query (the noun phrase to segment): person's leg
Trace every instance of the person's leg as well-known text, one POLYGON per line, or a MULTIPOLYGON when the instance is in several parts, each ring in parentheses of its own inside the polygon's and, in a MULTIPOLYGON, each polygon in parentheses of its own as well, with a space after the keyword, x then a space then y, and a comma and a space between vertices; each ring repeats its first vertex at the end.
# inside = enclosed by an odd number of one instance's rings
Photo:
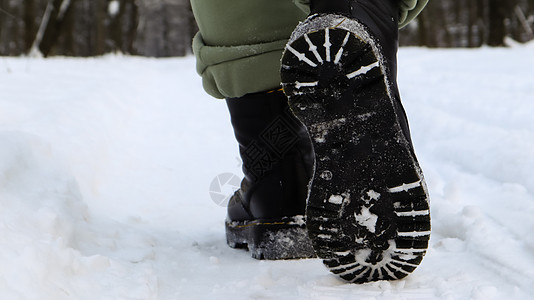
POLYGON ((292 0, 192 0, 191 2, 196 21, 199 27, 199 32, 195 37, 193 43, 194 53, 197 59, 197 71, 202 77, 205 90, 211 95, 217 98, 231 98, 240 97, 246 94, 260 92, 280 88, 280 76, 279 71, 281 54, 292 31, 298 23, 306 17, 305 13, 295 6, 292 0))
POLYGON ((400 279, 411 273, 421 261, 428 246, 430 231, 429 199, 424 179, 412 146, 407 121, 401 103, 396 81, 396 59, 399 18, 401 14, 398 0, 311 0, 311 17, 295 28, 282 58, 281 79, 292 111, 306 126, 310 134, 315 153, 315 174, 310 188, 306 214, 307 228, 317 255, 332 272, 351 282, 400 279))
POLYGON ((315 255, 305 228, 304 219, 308 183, 312 174, 313 153, 306 129, 289 111, 286 97, 280 89, 280 60, 282 52, 293 29, 306 15, 289 0, 192 0, 192 6, 200 31, 195 38, 194 49, 198 64, 198 70, 202 77, 206 91, 215 97, 226 99, 243 164, 244 177, 240 188, 230 199, 226 224, 227 243, 234 248, 247 247, 253 257, 261 259, 285 259, 311 257, 315 255))

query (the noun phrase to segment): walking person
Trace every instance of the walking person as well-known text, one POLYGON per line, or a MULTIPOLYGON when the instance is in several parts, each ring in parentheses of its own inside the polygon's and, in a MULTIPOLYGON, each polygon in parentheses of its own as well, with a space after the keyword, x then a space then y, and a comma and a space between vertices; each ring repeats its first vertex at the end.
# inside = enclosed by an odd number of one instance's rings
POLYGON ((407 119, 401 103, 396 80, 398 39, 398 28, 404 26, 419 14, 429 0, 192 0, 192 7, 200 30, 193 42, 198 72, 202 77, 205 91, 216 98, 226 99, 243 163, 244 177, 240 188, 232 197, 229 204, 226 231, 228 244, 235 248, 248 248, 252 256, 259 259, 289 259, 319 257, 331 271, 347 281, 359 283, 378 280, 393 280, 405 277, 419 265, 427 249, 430 233, 430 220, 428 192, 412 146, 407 119))

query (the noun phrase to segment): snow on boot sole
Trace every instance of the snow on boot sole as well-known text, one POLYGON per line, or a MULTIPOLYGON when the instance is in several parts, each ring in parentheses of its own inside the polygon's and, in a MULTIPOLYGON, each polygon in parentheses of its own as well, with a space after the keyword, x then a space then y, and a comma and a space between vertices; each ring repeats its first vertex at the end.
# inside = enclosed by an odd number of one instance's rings
POLYGON ((289 104, 293 112, 307 127, 314 147, 315 155, 315 175, 311 182, 306 215, 307 229, 317 255, 331 271, 347 281, 359 283, 380 280, 393 280, 405 277, 419 265, 426 252, 430 235, 430 219, 428 195, 423 176, 410 143, 403 133, 393 106, 391 91, 379 47, 363 25, 354 20, 338 15, 313 15, 297 27, 284 51, 281 73, 283 89, 289 99, 289 104))
POLYGON ((226 233, 228 245, 233 248, 247 248, 253 258, 269 260, 292 259, 310 258, 315 257, 315 253, 305 227, 304 216, 296 216, 294 217, 289 217, 278 220, 231 221, 226 221, 226 233))

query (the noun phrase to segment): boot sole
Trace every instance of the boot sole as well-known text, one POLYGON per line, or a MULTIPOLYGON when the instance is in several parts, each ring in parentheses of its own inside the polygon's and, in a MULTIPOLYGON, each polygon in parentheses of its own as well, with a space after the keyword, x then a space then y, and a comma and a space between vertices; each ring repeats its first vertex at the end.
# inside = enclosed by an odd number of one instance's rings
POLYGON ((241 248, 248 249, 253 258, 263 260, 272 260, 293 259, 312 258, 316 256, 306 229, 303 215, 294 217, 289 217, 278 220, 231 221, 226 223, 226 235, 228 245, 233 248, 241 248))
POLYGON ((289 105, 295 115, 308 129, 315 152, 315 175, 311 182, 306 214, 307 229, 317 255, 332 272, 347 281, 358 283, 380 280, 395 280, 407 276, 419 265, 426 252, 430 235, 430 219, 428 195, 423 176, 410 143, 403 133, 395 111, 380 49, 363 25, 346 17, 333 15, 315 15, 298 26, 283 53, 281 75, 283 89, 289 99, 289 105))

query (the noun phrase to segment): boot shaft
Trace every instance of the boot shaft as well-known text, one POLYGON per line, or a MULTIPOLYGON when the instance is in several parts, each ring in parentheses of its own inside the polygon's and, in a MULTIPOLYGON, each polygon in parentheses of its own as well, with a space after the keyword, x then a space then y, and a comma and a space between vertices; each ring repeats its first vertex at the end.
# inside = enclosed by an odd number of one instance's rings
POLYGON ((306 129, 292 114, 289 110, 286 97, 281 91, 277 92, 250 94, 240 98, 234 98, 226 99, 243 164, 244 176, 240 190, 233 196, 228 212, 230 220, 275 218, 300 214, 304 214, 307 191, 307 185, 311 176, 313 165, 313 153, 306 129))
POLYGON ((397 68, 397 64, 396 60, 398 45, 398 21, 400 9, 398 0, 311 0, 310 6, 311 10, 311 14, 316 14, 331 13, 343 15, 357 20, 368 28, 377 40, 382 49, 386 63, 390 72, 390 79, 396 84, 397 68))

